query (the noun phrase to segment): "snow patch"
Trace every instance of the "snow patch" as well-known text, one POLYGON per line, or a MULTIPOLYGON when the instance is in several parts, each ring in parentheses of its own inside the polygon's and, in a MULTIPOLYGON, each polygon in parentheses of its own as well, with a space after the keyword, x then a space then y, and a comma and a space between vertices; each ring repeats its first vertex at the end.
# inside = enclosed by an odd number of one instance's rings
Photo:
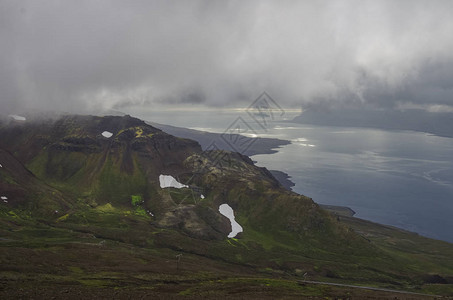
POLYGON ((205 197, 202 193, 200 196, 201 199, 205 199, 205 197))
POLYGON ((172 187, 180 189, 181 188, 188 188, 188 186, 180 183, 172 176, 170 175, 160 175, 159 178, 160 183, 160 187, 163 188, 172 187))
POLYGON ((238 224, 235 220, 234 213, 233 209, 227 204, 221 204, 219 207, 219 212, 230 220, 232 228, 232 230, 228 236, 228 238, 232 238, 236 236, 238 233, 243 232, 243 230, 242 226, 238 224))
POLYGON ((5 196, 1 196, 0 198, 3 200, 7 200, 8 198, 5 196))
POLYGON ((26 121, 26 118, 22 116, 16 115, 9 115, 9 117, 10 117, 17 121, 26 121))
POLYGON ((0 163, 0 168, 2 168, 3 167, 0 163))
POLYGON ((108 131, 104 131, 103 133, 102 131, 102 136, 103 136, 107 138, 109 138, 113 136, 113 133, 112 133, 108 131))

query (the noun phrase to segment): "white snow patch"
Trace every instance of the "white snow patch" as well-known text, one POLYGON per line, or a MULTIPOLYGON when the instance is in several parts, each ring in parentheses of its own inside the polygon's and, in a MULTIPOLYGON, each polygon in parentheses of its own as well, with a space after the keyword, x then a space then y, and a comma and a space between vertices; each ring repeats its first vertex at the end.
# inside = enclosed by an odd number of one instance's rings
POLYGON ((162 188, 173 187, 178 189, 187 187, 189 186, 179 183, 173 176, 169 175, 161 175, 159 176, 160 186, 162 188))
POLYGON ((205 199, 205 197, 202 193, 200 196, 201 199, 205 199))
POLYGON ((9 117, 10 117, 17 121, 26 121, 26 118, 22 116, 16 115, 9 115, 9 117))
POLYGON ((1 196, 0 198, 3 200, 7 200, 8 198, 5 196, 1 196))
POLYGON ((235 220, 234 213, 233 209, 227 204, 221 204, 219 207, 219 212, 230 220, 232 228, 232 230, 228 236, 228 238, 232 238, 236 236, 238 233, 243 232, 243 230, 242 226, 238 224, 235 220))
POLYGON ((3 167, 0 163, 0 168, 2 168, 3 167))
POLYGON ((102 136, 103 136, 107 138, 109 138, 113 136, 113 133, 112 133, 108 131, 104 131, 103 133, 102 131, 102 136))

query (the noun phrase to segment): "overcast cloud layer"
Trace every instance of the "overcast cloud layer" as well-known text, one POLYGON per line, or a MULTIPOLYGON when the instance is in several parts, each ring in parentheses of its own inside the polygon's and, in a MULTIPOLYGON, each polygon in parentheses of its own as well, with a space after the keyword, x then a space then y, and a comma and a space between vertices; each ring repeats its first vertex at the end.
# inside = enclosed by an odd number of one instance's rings
POLYGON ((361 104, 379 107, 424 106, 441 110, 453 105, 453 1, 375 1, 100 1, 15 1, 0 0, 0 111, 8 112, 21 108, 40 108, 57 110, 120 109, 132 105, 145 105, 195 103, 211 106, 246 106, 265 90, 283 106, 361 104))

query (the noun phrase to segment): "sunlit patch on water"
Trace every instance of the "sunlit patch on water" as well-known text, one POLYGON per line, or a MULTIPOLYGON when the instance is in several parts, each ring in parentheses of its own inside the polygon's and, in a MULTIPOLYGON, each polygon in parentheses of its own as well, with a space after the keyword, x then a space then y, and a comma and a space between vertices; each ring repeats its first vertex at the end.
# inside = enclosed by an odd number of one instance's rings
POLYGON ((214 129, 211 127, 189 127, 189 129, 200 131, 214 132, 214 129))
POLYGON ((305 147, 315 147, 316 145, 308 143, 307 144, 308 140, 309 139, 303 138, 295 138, 297 139, 293 139, 290 141, 294 144, 305 147))

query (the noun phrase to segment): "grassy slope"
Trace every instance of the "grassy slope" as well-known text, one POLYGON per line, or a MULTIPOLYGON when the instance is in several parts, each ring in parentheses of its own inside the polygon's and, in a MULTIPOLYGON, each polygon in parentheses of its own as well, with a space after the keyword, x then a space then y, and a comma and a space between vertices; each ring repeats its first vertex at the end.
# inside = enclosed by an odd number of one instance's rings
MULTIPOLYGON (((301 283, 303 279, 324 279, 320 276, 305 278, 302 269, 293 274, 287 270, 267 265, 260 266, 249 262, 240 262, 231 258, 219 259, 217 251, 221 248, 227 249, 220 254, 242 247, 253 247, 245 240, 227 240, 213 244, 197 245, 206 253, 198 254, 187 252, 182 249, 188 238, 171 230, 162 230, 149 225, 146 219, 114 208, 106 207, 84 216, 86 222, 83 226, 79 220, 75 224, 68 218, 55 224, 46 225, 12 215, 2 216, 0 258, 2 267, 0 281, 0 297, 7 298, 14 296, 37 297, 74 297, 82 295, 86 297, 133 296, 148 296, 196 298, 202 297, 215 298, 221 297, 234 298, 238 296, 259 299, 269 299, 277 297, 299 298, 306 295, 317 299, 327 299, 335 297, 351 297, 377 299, 392 299, 400 294, 362 290, 342 287, 333 287, 301 283), (179 239, 179 248, 160 245, 163 235, 167 238, 173 236, 179 239), (177 254, 184 254, 178 264, 177 254)), ((446 285, 425 285, 420 289, 413 290, 419 292, 433 292, 447 295, 451 292, 446 285)), ((320 266, 324 261, 306 257, 306 266, 313 264, 320 266)), ((263 256, 275 257, 275 253, 259 250, 263 256)), ((433 299, 429 297, 408 295, 413 299, 433 299)), ((253 249, 234 251, 235 254, 253 252, 253 249)), ((325 277, 326 282, 338 281, 331 277, 325 277)), ((380 245, 384 248, 389 248, 388 244, 381 241, 380 245)), ((275 249, 280 255, 282 249, 275 249)), ((438 251, 438 255, 442 256, 442 251, 438 251)))
MULTIPOLYGON (((209 169, 198 178, 192 178, 192 183, 203 188, 206 198, 197 200, 190 191, 162 190, 157 185, 157 175, 165 169, 174 172, 192 168, 195 174, 205 158, 193 155, 182 164, 181 159, 184 155, 168 156, 167 147, 180 141, 141 130, 134 123, 134 127, 118 130, 116 147, 106 143, 100 151, 57 151, 49 145, 37 149, 34 157, 15 154, 28 161, 28 166, 36 175, 68 196, 70 205, 56 213, 43 214, 33 219, 23 206, 12 209, 6 205, 0 206, 2 267, 2 284, 9 293, 21 286, 32 293, 41 285, 61 284, 77 291, 93 291, 111 287, 127 290, 137 287, 145 292, 174 292, 189 295, 208 294, 213 287, 221 289, 218 295, 231 295, 238 286, 251 296, 289 295, 332 295, 332 289, 337 293, 355 293, 351 289, 297 284, 298 280, 306 279, 450 294, 453 290, 450 284, 427 284, 437 275, 449 280, 453 273, 451 244, 430 240, 352 218, 336 219, 313 203, 309 198, 285 191, 269 178, 265 171, 252 167, 240 157, 229 157, 229 166, 209 169), (226 201, 235 209, 236 218, 246 231, 237 239, 198 239, 182 228, 160 226, 159 220, 149 214, 148 210, 163 214, 179 207, 192 208, 201 219, 210 224, 216 221, 210 212, 226 201), (148 153, 165 157, 178 163, 168 167, 156 165, 148 153), (182 262, 177 270, 175 254, 184 253, 182 262), (134 152, 127 147, 132 143, 140 143, 134 152), (161 151, 148 149, 149 144, 161 151), (142 142, 158 140, 152 144, 142 142)), ((21 135, 22 143, 35 145, 30 134, 21 135)), ((72 128, 71 135, 76 131, 77 143, 88 134, 72 128)), ((51 197, 47 200, 52 205, 60 201, 51 197)), ((68 134, 59 132, 60 140, 68 134)))
POLYGON ((398 265, 402 270, 406 270, 408 277, 412 274, 420 273, 425 275, 415 280, 424 291, 442 294, 453 295, 453 249, 452 244, 445 242, 426 238, 417 234, 392 227, 378 224, 356 218, 348 217, 340 217, 340 220, 368 239, 391 257, 397 258, 398 265), (443 278, 438 277, 439 274, 443 274, 443 278))

